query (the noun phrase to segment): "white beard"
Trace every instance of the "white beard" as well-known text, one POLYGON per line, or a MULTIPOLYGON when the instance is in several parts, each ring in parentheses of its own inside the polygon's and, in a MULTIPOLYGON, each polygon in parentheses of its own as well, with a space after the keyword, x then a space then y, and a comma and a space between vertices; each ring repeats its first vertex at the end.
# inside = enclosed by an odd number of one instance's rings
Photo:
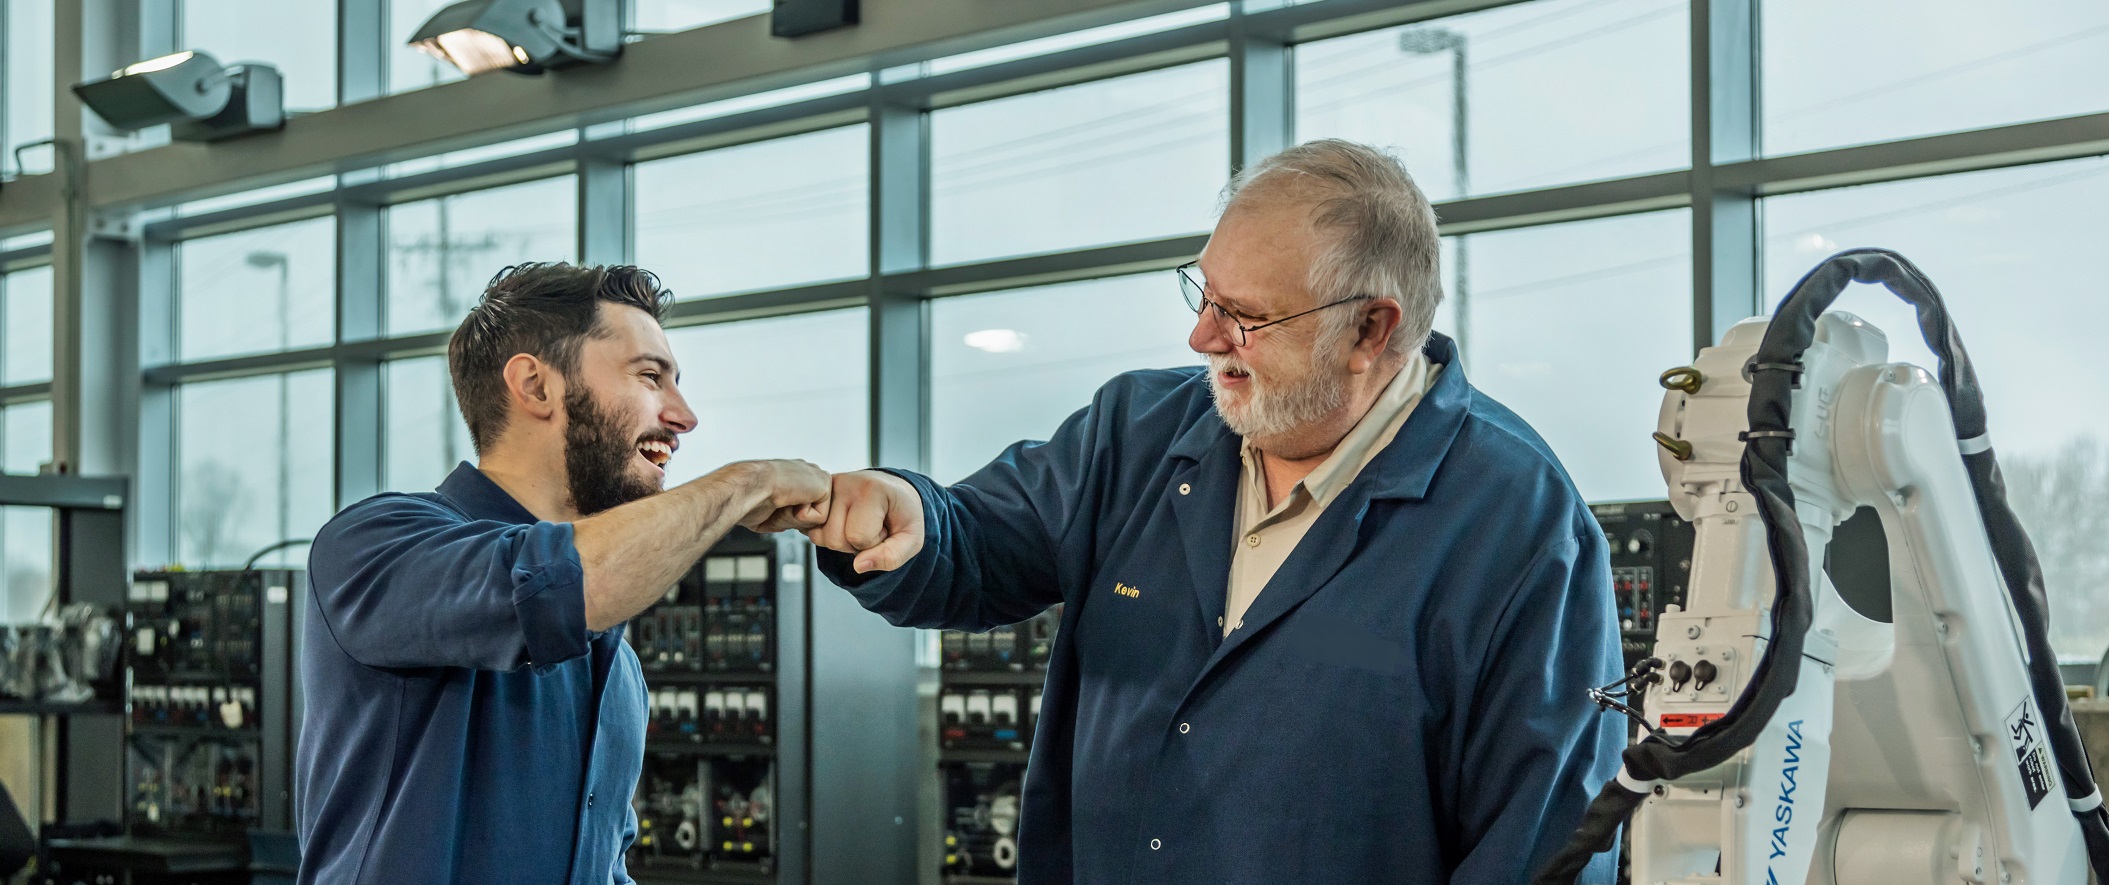
POLYGON ((1265 383, 1241 361, 1227 355, 1210 354, 1207 361, 1211 370, 1209 379, 1217 413, 1234 433, 1248 440, 1282 436, 1314 423, 1344 406, 1347 388, 1337 378, 1337 366, 1319 365, 1316 359, 1307 362, 1296 375, 1265 383), (1233 405, 1219 386, 1218 373, 1226 370, 1247 371, 1247 389, 1243 395, 1244 401, 1233 405))

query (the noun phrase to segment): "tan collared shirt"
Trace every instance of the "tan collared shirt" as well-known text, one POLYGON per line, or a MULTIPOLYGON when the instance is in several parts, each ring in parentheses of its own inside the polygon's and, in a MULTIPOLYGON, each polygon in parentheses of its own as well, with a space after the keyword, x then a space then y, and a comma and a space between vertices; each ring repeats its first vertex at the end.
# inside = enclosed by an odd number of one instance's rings
POLYGON ((1260 453, 1248 439, 1244 444, 1235 526, 1237 539, 1230 570, 1225 616, 1221 625, 1225 636, 1241 625, 1243 615, 1323 511, 1394 438, 1444 367, 1430 364, 1422 353, 1416 351, 1371 407, 1320 465, 1292 488, 1271 511, 1267 506, 1265 467, 1260 453))

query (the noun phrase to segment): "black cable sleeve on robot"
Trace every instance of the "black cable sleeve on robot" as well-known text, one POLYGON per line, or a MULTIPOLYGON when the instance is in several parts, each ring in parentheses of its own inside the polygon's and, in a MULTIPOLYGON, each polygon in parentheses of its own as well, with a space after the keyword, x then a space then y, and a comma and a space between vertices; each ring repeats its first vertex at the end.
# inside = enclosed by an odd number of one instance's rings
POLYGON ((1575 881, 1595 856, 1615 848, 1619 829, 1646 797, 1648 793, 1630 791, 1615 778, 1606 783, 1587 807, 1584 817, 1573 838, 1550 858, 1532 880, 1533 885, 1569 885, 1575 881))
MULTIPOLYGON (((1986 535, 2021 625, 2031 687, 2068 799, 2083 799, 2097 790, 2091 766, 2064 691, 2064 682, 2048 637, 2049 608, 2042 571, 2033 544, 2008 502, 2004 477, 1990 447, 1962 456, 1986 535)), ((1940 360, 1939 379, 1946 396, 1959 440, 1978 440, 1988 434, 1988 414, 1974 368, 1937 290, 1914 265, 1900 255, 1886 250, 1849 250, 1831 260, 1852 256, 1857 268, 1855 281, 1881 284, 1915 307, 1923 339, 1940 360)), ((2109 875, 2109 817, 2094 810, 2075 814, 2084 834, 2091 866, 2097 875, 2109 875)))

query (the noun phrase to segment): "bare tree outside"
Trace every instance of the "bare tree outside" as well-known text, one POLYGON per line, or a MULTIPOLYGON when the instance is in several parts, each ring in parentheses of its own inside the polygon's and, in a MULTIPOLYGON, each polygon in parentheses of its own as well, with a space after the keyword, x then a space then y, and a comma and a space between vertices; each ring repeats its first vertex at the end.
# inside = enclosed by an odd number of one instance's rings
POLYGON ((182 477, 182 531, 186 547, 194 564, 205 565, 239 562, 241 551, 231 549, 235 540, 232 529, 248 503, 249 493, 238 472, 217 460, 207 460, 188 469, 182 477))
POLYGON ((2050 611, 2050 638, 2062 657, 2097 661, 2109 645, 2109 445, 2091 435, 2073 440, 2049 456, 2001 458, 2009 498, 2035 546, 2043 571, 2050 611))

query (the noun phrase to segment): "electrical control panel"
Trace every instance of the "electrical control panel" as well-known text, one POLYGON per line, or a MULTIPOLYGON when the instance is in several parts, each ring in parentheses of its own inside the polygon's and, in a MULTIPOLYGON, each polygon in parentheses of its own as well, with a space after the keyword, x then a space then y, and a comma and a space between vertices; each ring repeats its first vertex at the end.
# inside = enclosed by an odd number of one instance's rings
POLYGON ((707 555, 657 604, 633 620, 629 637, 646 673, 770 673, 775 670, 777 613, 774 558, 766 552, 713 551, 707 555))
POLYGON ((940 638, 941 666, 948 671, 971 672, 1036 672, 1045 670, 1061 618, 1062 606, 1056 606, 1024 622, 998 627, 984 633, 971 633, 960 631, 943 631, 940 638))
POLYGON ((638 655, 645 679, 648 710, 645 764, 633 802, 640 828, 627 860, 630 874, 641 883, 734 882, 804 882, 805 871, 804 708, 806 694, 803 620, 810 593, 806 570, 809 547, 794 533, 766 537, 737 529, 704 555, 659 602, 629 621, 626 637, 638 655))
POLYGON ((946 765, 943 772, 944 818, 945 823, 943 872, 954 877, 1015 877, 1019 851, 1016 840, 1025 765, 1017 763, 960 763, 946 765))
POLYGON ((638 836, 630 859, 633 874, 641 878, 677 872, 743 872, 767 874, 774 870, 778 847, 775 836, 775 773, 773 761, 766 757, 701 756, 692 754, 657 752, 648 754, 634 803, 638 819, 638 836))
POLYGON ((972 748, 1026 750, 1036 727, 1041 699, 1041 688, 1037 686, 948 686, 939 693, 940 746, 949 749, 972 748))
POLYGON ((1057 605, 1025 621, 981 633, 945 631, 938 638, 939 685, 933 709, 938 740, 938 785, 942 802, 939 824, 925 836, 934 840, 935 868, 946 885, 976 885, 1014 880, 1018 861, 1016 834, 1021 788, 1042 706, 1043 685, 1064 609, 1057 605))
POLYGON ((219 735, 134 734, 129 741, 130 804, 126 810, 135 833, 167 835, 225 835, 232 838, 261 827, 263 801, 261 743, 257 738, 219 735))
POLYGON ((134 834, 239 838, 251 829, 287 830, 291 827, 290 761, 297 737, 298 699, 293 669, 294 593, 305 588, 304 573, 254 569, 223 571, 145 571, 133 576, 124 617, 129 675, 127 692, 126 825, 134 834))
POLYGON ((1609 547, 1615 608, 1620 623, 1623 649, 1628 668, 1652 650, 1659 621, 1668 606, 1685 606, 1696 533, 1692 525, 1678 517, 1667 501, 1591 505, 1591 509, 1605 535, 1609 547))
POLYGON ((714 744, 770 744, 774 742, 772 711, 773 685, 765 683, 742 684, 724 683, 654 687, 649 693, 650 713, 647 728, 648 741, 685 741, 714 744))

